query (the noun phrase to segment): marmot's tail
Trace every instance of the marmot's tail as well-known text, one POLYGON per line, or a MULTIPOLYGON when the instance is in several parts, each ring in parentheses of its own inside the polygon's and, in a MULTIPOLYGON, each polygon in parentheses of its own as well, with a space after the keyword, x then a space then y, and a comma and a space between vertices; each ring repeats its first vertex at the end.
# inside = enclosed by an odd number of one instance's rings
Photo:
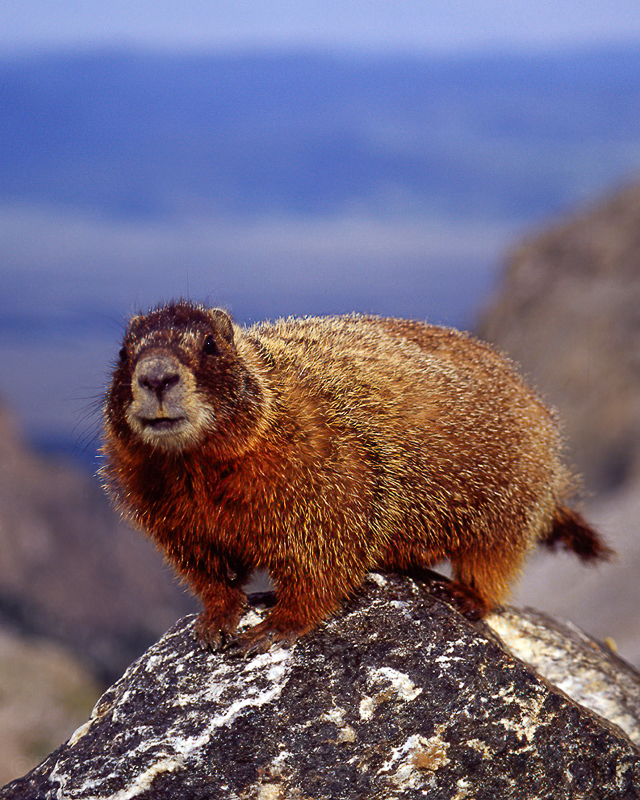
POLYGON ((558 507, 555 513, 551 532, 542 542, 552 550, 561 545, 567 550, 574 552, 582 561, 587 562, 605 561, 610 560, 615 556, 615 551, 608 546, 599 535, 578 512, 562 507, 558 507))

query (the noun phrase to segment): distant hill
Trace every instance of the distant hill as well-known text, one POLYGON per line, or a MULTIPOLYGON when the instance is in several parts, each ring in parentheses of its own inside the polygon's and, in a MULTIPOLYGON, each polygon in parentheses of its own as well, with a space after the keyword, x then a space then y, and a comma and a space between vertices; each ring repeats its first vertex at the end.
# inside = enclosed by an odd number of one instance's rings
POLYGON ((637 168, 640 158, 640 47, 563 54, 452 57, 330 56, 317 53, 184 56, 121 52, 55 55, 0 61, 0 200, 88 208, 116 216, 144 218, 203 210, 242 216, 267 213, 334 214, 358 210, 374 213, 530 218, 549 215, 637 168))
POLYGON ((590 490, 604 492, 640 478, 640 183, 635 183, 528 238, 510 254, 496 297, 483 316, 479 333, 497 344, 517 360, 551 402, 557 406, 564 421, 571 453, 590 490))

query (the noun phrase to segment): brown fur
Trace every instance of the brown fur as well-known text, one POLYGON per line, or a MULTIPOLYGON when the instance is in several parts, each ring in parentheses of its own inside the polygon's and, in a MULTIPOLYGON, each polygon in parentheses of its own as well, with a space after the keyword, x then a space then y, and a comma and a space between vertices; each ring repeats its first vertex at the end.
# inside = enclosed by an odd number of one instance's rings
POLYGON ((357 316, 282 320, 245 329, 233 325, 226 313, 180 301, 132 318, 105 404, 105 477, 109 489, 125 513, 154 539, 204 603, 198 631, 211 645, 234 633, 246 600, 241 588, 253 570, 267 569, 277 588, 277 602, 264 621, 243 636, 244 647, 266 647, 272 640, 296 638, 325 619, 371 570, 423 570, 446 558, 452 562, 455 582, 451 593, 470 614, 480 615, 502 601, 530 549, 538 542, 561 542, 585 558, 605 558, 610 552, 582 519, 564 506, 573 481, 560 460, 561 443, 553 416, 504 359, 485 344, 459 332, 410 321, 357 316))

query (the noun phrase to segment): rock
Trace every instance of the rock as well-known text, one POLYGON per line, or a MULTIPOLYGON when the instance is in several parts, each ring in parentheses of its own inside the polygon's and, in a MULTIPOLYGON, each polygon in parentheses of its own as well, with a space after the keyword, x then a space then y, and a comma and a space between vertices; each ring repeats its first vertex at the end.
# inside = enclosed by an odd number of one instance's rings
POLYGON ((577 703, 586 707, 623 729, 636 746, 640 746, 640 673, 620 658, 607 646, 595 641, 570 622, 561 621, 531 609, 519 610, 507 607, 490 615, 486 622, 498 636, 509 652, 524 661, 557 688, 561 690, 577 703))
POLYGON ((487 308, 479 324, 479 335, 493 342, 519 362, 548 400, 558 407, 566 427, 572 458, 591 490, 609 491, 640 472, 640 247, 640 184, 633 184, 529 238, 509 256, 494 302, 487 308))
MULTIPOLYGON (((430 594, 426 586, 402 577, 372 575, 338 616, 288 649, 276 649, 244 659, 234 650, 214 654, 204 650, 194 637, 194 617, 183 619, 141 657, 99 701, 90 720, 33 772, 5 787, 0 796, 6 799, 162 799, 350 800, 407 798, 501 800, 535 798, 634 798, 640 796, 640 752, 619 728, 574 702, 501 647, 486 624, 472 625, 430 594)), ((250 611, 244 622, 255 622, 256 612, 250 611)))

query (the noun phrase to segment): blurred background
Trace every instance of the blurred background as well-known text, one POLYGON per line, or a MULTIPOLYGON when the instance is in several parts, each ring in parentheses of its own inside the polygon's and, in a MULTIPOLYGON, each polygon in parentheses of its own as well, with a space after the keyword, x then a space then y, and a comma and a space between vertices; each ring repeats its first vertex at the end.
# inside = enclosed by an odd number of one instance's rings
POLYGON ((97 482, 100 398, 128 314, 178 295, 225 307, 243 324, 284 315, 366 312, 412 317, 474 330, 512 355, 564 418, 570 456, 585 477, 585 509, 621 552, 617 563, 592 572, 559 555, 535 557, 514 600, 569 618, 599 638, 612 637, 627 660, 640 665, 639 587, 640 319, 640 20, 636 0, 472 1, 259 0, 212 3, 166 0, 80 4, 67 0, 1 1, 0 61, 0 783, 27 771, 85 719, 99 691, 179 616, 196 608, 143 537, 117 521, 97 482))

